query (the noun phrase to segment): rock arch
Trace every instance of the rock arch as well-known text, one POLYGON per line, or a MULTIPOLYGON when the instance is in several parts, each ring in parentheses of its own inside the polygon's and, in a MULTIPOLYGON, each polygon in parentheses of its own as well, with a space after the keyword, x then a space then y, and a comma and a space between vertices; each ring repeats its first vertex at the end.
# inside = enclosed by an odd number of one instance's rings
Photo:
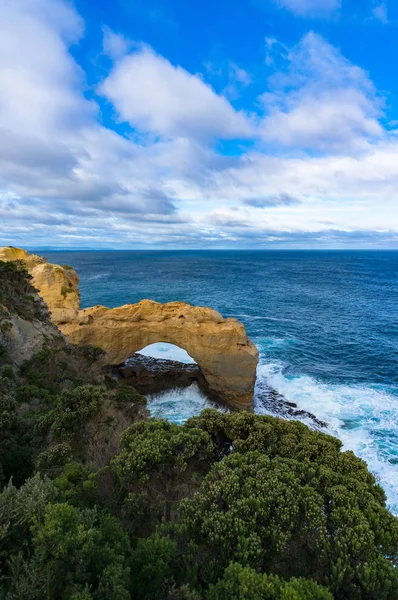
POLYGON ((258 350, 247 336, 244 325, 235 319, 224 319, 220 313, 208 307, 196 307, 180 302, 161 304, 147 299, 140 302, 112 309, 100 306, 85 309, 79 312, 76 320, 60 325, 61 331, 74 343, 100 346, 107 354, 107 363, 114 365, 121 364, 132 354, 151 344, 159 342, 167 342, 183 348, 198 364, 211 391, 230 405, 242 408, 251 408, 258 360, 258 350))

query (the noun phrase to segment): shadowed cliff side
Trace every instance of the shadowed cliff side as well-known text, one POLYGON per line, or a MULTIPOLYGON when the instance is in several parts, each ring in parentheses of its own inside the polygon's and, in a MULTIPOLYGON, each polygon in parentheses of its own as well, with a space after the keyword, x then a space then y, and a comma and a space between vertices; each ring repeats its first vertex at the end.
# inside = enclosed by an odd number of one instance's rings
POLYGON ((49 263, 43 258, 19 248, 9 247, 0 248, 0 260, 7 262, 16 261, 21 261, 26 269, 32 277, 32 285, 38 290, 40 295, 46 303, 50 312, 53 323, 59 324, 71 321, 75 319, 79 310, 80 306, 79 278, 76 272, 70 266, 62 266, 49 263))

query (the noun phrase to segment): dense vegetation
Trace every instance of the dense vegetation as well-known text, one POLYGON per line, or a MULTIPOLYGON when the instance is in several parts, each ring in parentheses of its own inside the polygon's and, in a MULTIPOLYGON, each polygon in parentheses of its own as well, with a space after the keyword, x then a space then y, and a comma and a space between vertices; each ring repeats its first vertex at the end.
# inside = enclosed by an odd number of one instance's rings
MULTIPOLYGON (((5 349, 0 356, 0 598, 15 600, 131 600, 398 600, 398 520, 386 510, 384 493, 367 469, 366 464, 349 452, 342 452, 340 441, 296 423, 247 413, 224 414, 209 409, 181 426, 148 417, 144 398, 133 389, 100 373, 101 350, 73 347, 60 338, 47 343, 40 352, 18 370, 10 363, 5 349)), ((27 319, 49 319, 42 306, 33 312, 27 308, 38 301, 21 267, 0 265, 1 327, 13 312, 27 319)), ((10 328, 4 328, 3 341, 10 328)))

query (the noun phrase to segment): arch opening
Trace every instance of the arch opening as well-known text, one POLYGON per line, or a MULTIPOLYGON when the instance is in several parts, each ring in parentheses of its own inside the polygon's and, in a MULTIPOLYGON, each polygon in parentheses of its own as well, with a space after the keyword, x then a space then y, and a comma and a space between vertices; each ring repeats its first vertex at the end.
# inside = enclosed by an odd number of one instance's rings
POLYGON ((177 361, 186 364, 197 364, 195 360, 191 357, 185 349, 173 344, 166 342, 158 342, 146 346, 135 353, 157 359, 177 361))
MULTIPOLYGON (((139 392, 147 396, 151 408, 152 404, 163 407, 171 407, 175 401, 181 402, 181 396, 183 392, 187 394, 186 389, 193 386, 188 395, 191 399, 191 403, 196 407, 205 404, 210 395, 207 383, 199 365, 185 349, 178 345, 167 342, 154 342, 133 353, 118 370, 119 374, 124 378, 126 383, 133 385, 139 392)), ((181 410, 173 408, 172 413, 180 414, 181 410)), ((194 410, 185 414, 196 414, 198 410, 194 410)))
POLYGON ((111 309, 101 306, 81 310, 76 321, 63 327, 62 331, 75 343, 97 345, 106 352, 106 360, 109 365, 121 365, 133 353, 137 353, 148 346, 159 343, 172 344, 186 351, 196 364, 186 365, 195 368, 204 381, 213 396, 234 407, 252 409, 254 387, 258 357, 258 350, 248 338, 243 324, 234 319, 224 319, 218 312, 206 307, 193 307, 180 301, 163 304, 148 300, 143 300, 137 304, 111 309))
MULTIPOLYGON (((220 405, 215 403, 210 397, 207 389, 204 389, 205 381, 195 360, 182 347, 166 342, 159 342, 148 345, 131 356, 132 361, 137 361, 137 356, 142 358, 142 365, 148 358, 151 362, 147 365, 150 369, 153 364, 151 359, 162 363, 164 367, 169 363, 171 380, 163 376, 163 381, 159 382, 159 389, 152 383, 151 389, 140 389, 147 397, 147 406, 152 416, 169 420, 176 423, 181 424, 191 417, 199 415, 203 409, 216 406, 220 409, 220 405)), ((128 358, 125 365, 129 364, 128 358)))

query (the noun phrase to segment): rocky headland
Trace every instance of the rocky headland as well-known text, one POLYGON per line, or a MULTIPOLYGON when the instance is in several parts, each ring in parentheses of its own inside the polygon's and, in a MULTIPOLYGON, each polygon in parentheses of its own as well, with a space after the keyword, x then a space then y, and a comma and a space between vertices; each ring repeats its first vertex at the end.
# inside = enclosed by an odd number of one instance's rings
MULTIPOLYGON (((151 344, 158 342, 167 342, 183 348, 196 362, 210 394, 231 406, 250 410, 252 406, 258 356, 258 350, 248 337, 244 325, 235 319, 225 318, 218 312, 208 307, 197 307, 181 302, 162 304, 149 300, 112 309, 100 306, 80 310, 79 278, 71 267, 51 264, 43 258, 17 248, 8 247, 0 249, 0 261, 21 261, 32 277, 32 283, 48 307, 53 322, 73 344, 97 346, 106 352, 105 362, 109 365, 121 365, 134 353, 151 344)), ((14 344, 18 351, 14 352, 16 362, 26 359, 29 352, 38 351, 43 334, 36 337, 34 347, 24 345, 22 332, 18 344, 14 344)))
POLYGON ((31 276, 33 285, 38 291, 50 310, 52 322, 58 326, 76 319, 80 306, 79 278, 75 270, 66 265, 62 266, 50 263, 44 258, 21 249, 9 246, 0 248, 0 261, 8 262, 13 261, 21 261, 31 276))

